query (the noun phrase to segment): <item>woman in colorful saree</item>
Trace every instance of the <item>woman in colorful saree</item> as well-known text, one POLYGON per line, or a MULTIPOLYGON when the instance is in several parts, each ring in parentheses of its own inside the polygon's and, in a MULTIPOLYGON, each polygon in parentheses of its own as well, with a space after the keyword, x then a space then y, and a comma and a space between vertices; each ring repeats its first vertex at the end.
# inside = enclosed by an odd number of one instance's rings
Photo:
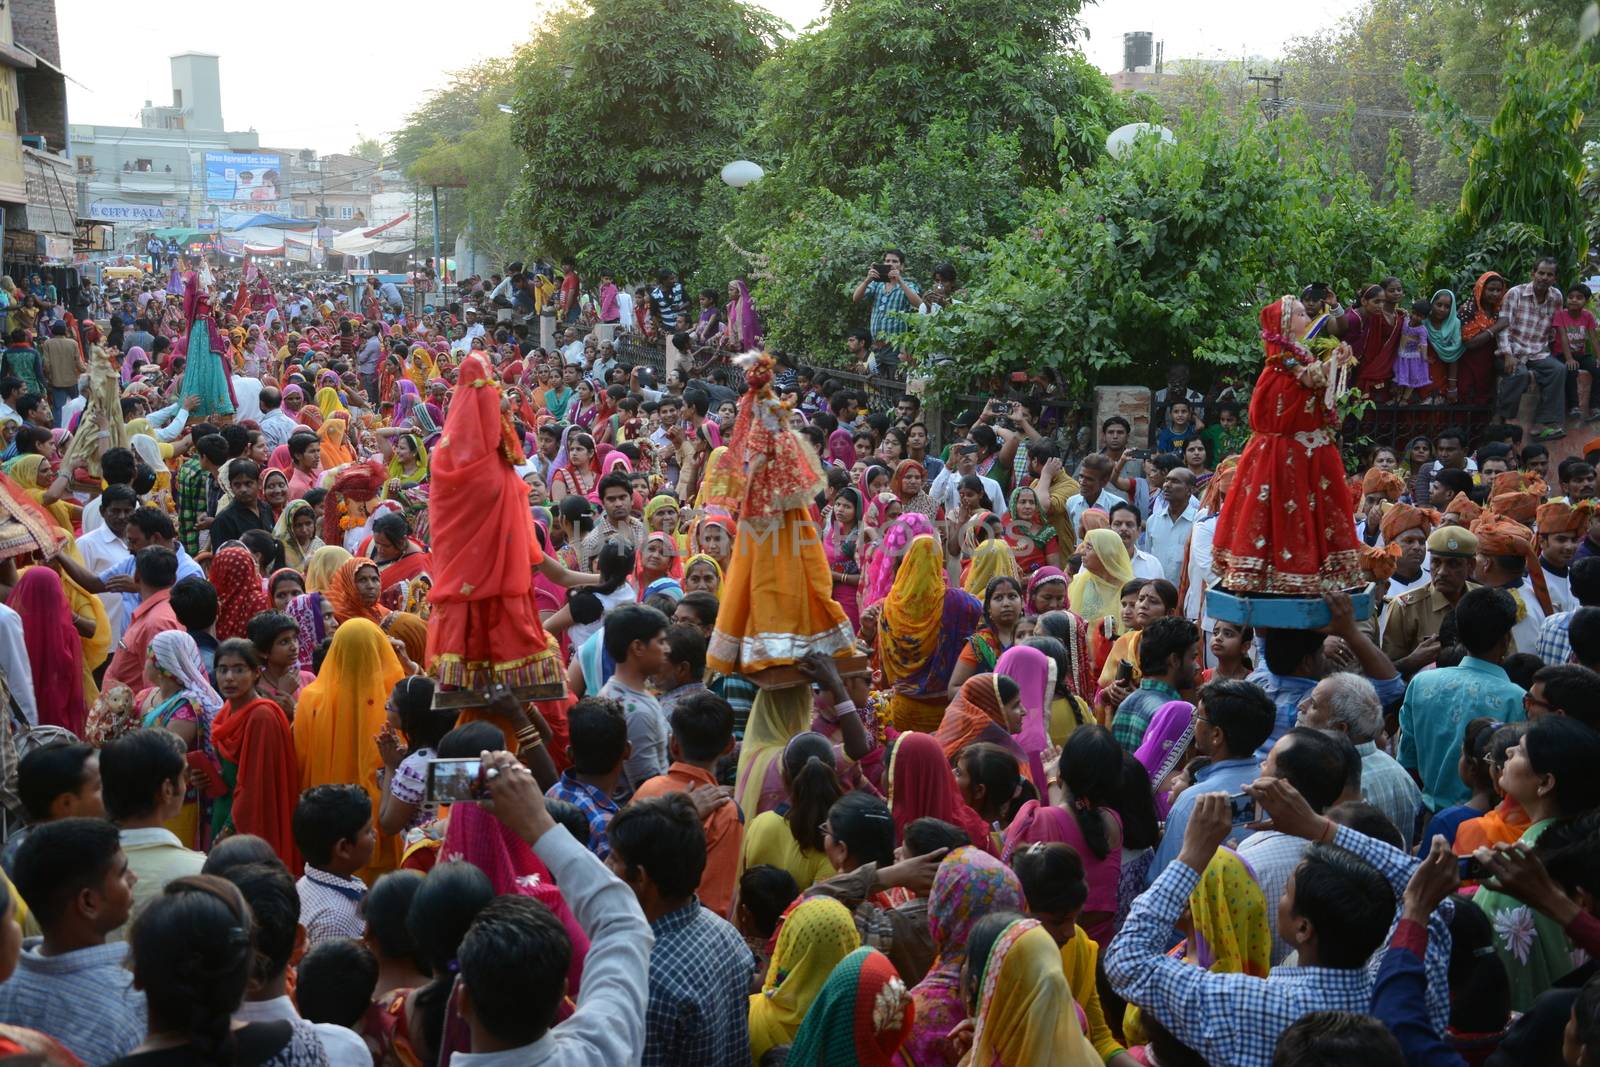
MULTIPOLYGON (((352 618, 338 627, 317 679, 301 691, 293 723, 293 734, 298 761, 300 791, 322 784, 357 784, 370 795, 375 812, 381 800, 377 776, 382 763, 375 740, 386 722, 386 707, 390 692, 405 673, 386 635, 377 624, 365 618, 352 618)), ((398 864, 396 838, 380 834, 370 864, 359 874, 369 882, 398 864)))
POLYGON ((1022 886, 1010 868, 979 848, 964 846, 952 850, 937 868, 928 898, 928 921, 936 956, 928 973, 911 991, 915 1013, 911 1032, 902 1047, 899 1062, 915 1067, 955 1064, 959 1058, 947 1040, 948 1033, 969 1014, 961 989, 962 970, 967 961, 968 938, 974 924, 988 913, 1021 911, 1025 907, 1022 886))
POLYGON ((789 1054, 799 1064, 853 1065, 857 1067, 887 1067, 909 1033, 915 1015, 909 991, 888 958, 873 948, 863 947, 855 950, 837 965, 814 1000, 794 1038, 789 1054))
POLYGON ((1037 920, 1020 918, 1011 922, 993 943, 984 962, 969 957, 967 982, 979 988, 971 1063, 1007 1067, 1098 1067, 1102 1062, 1082 1030, 1062 965, 1060 952, 1051 936, 1037 920))
POLYGON ((790 910, 783 921, 762 991, 750 997, 749 1033, 752 1061, 758 1064, 769 1049, 793 1043, 804 1018, 838 963, 860 946, 860 937, 849 909, 831 898, 812 897, 790 910))
MULTIPOLYGON (((1214 973, 1244 974, 1263 979, 1268 976, 1273 940, 1267 917, 1267 902, 1249 865, 1229 848, 1218 848, 1189 897, 1188 908, 1177 924, 1186 939, 1169 954, 1214 973)), ((1124 1032, 1129 1046, 1143 1043, 1146 1039, 1140 1020, 1141 1012, 1131 1004, 1124 1014, 1124 1032)))
POLYGON ((901 561, 879 617, 878 653, 886 683, 894 689, 889 708, 897 730, 936 731, 948 700, 949 683, 961 651, 980 620, 982 609, 978 599, 960 589, 947 589, 943 559, 934 537, 916 536, 901 561))
POLYGON ((1068 598, 1070 610, 1091 625, 1108 616, 1115 618, 1120 610, 1122 586, 1134 577, 1126 549, 1119 535, 1108 529, 1089 530, 1083 541, 1083 567, 1070 583, 1068 598))

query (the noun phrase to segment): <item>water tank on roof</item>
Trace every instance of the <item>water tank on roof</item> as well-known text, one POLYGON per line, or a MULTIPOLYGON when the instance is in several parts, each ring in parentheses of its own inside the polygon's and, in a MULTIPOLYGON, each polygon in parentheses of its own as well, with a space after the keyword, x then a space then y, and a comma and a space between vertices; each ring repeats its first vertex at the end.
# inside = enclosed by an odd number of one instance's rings
POLYGON ((1124 34, 1124 70, 1129 71, 1149 70, 1153 68, 1154 54, 1153 33, 1149 31, 1137 31, 1124 34))

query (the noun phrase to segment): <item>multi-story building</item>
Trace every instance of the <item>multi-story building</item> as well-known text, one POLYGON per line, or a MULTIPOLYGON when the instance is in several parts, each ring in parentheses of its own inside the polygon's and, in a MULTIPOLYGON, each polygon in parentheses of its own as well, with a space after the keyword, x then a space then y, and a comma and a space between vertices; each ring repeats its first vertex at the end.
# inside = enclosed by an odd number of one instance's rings
POLYGON ((138 126, 72 125, 69 136, 77 173, 79 213, 87 218, 119 223, 118 245, 128 248, 140 230, 176 226, 213 229, 223 217, 244 213, 290 214, 303 184, 303 151, 262 148, 256 131, 226 131, 221 106, 219 57, 193 52, 171 56, 172 104, 144 104, 138 126))
POLYGON ((72 169, 66 156, 67 126, 65 79, 60 67, 59 37, 54 0, 17 0, 0 6, 0 207, 3 211, 4 269, 13 273, 72 261, 77 220, 72 169))

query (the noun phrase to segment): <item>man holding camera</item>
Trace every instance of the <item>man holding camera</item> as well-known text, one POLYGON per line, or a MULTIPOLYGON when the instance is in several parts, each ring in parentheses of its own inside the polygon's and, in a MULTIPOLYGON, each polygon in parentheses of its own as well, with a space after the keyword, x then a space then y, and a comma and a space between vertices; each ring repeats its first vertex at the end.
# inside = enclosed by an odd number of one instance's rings
MULTIPOLYGON (((881 263, 873 265, 853 293, 852 302, 858 302, 865 296, 870 296, 873 302, 869 327, 874 341, 887 343, 888 348, 878 354, 881 363, 887 360, 898 362, 898 349, 893 342, 909 329, 902 316, 920 307, 923 303, 918 285, 903 276, 904 254, 896 248, 884 251, 881 263)), ((888 373, 892 368, 880 367, 880 372, 888 373)))

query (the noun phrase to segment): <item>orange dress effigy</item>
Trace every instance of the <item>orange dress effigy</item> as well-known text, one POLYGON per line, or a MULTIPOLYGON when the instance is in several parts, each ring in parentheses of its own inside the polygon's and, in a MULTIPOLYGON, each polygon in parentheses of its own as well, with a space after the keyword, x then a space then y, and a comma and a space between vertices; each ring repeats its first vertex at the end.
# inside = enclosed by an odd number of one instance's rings
POLYGON ((731 444, 708 474, 711 484, 707 503, 737 511, 738 530, 728 571, 723 581, 717 622, 707 649, 707 667, 725 674, 750 674, 771 667, 789 664, 814 651, 835 657, 854 648, 854 632, 842 607, 833 599, 831 575, 818 528, 808 507, 825 482, 816 456, 788 423, 789 412, 770 391, 771 362, 765 355, 747 374, 748 391, 742 399, 731 444))
POLYGON ((474 352, 463 360, 443 432, 431 458, 430 522, 434 585, 430 593, 427 652, 429 671, 442 686, 483 689, 493 680, 516 686, 561 682, 561 669, 556 649, 541 627, 531 570, 544 559, 534 531, 526 487, 513 468, 524 461, 501 411, 501 395, 482 357, 474 352))
MULTIPOLYGON (((1252 435, 1239 460, 1235 476, 1216 524, 1213 567, 1222 589, 1235 593, 1317 597, 1324 591, 1354 587, 1363 583, 1351 500, 1338 444, 1315 356, 1298 340, 1288 337, 1294 301, 1288 297, 1267 306, 1260 315, 1268 357, 1251 396, 1249 412, 1252 435)), ((1304 339, 1315 336, 1315 324, 1304 339)))

